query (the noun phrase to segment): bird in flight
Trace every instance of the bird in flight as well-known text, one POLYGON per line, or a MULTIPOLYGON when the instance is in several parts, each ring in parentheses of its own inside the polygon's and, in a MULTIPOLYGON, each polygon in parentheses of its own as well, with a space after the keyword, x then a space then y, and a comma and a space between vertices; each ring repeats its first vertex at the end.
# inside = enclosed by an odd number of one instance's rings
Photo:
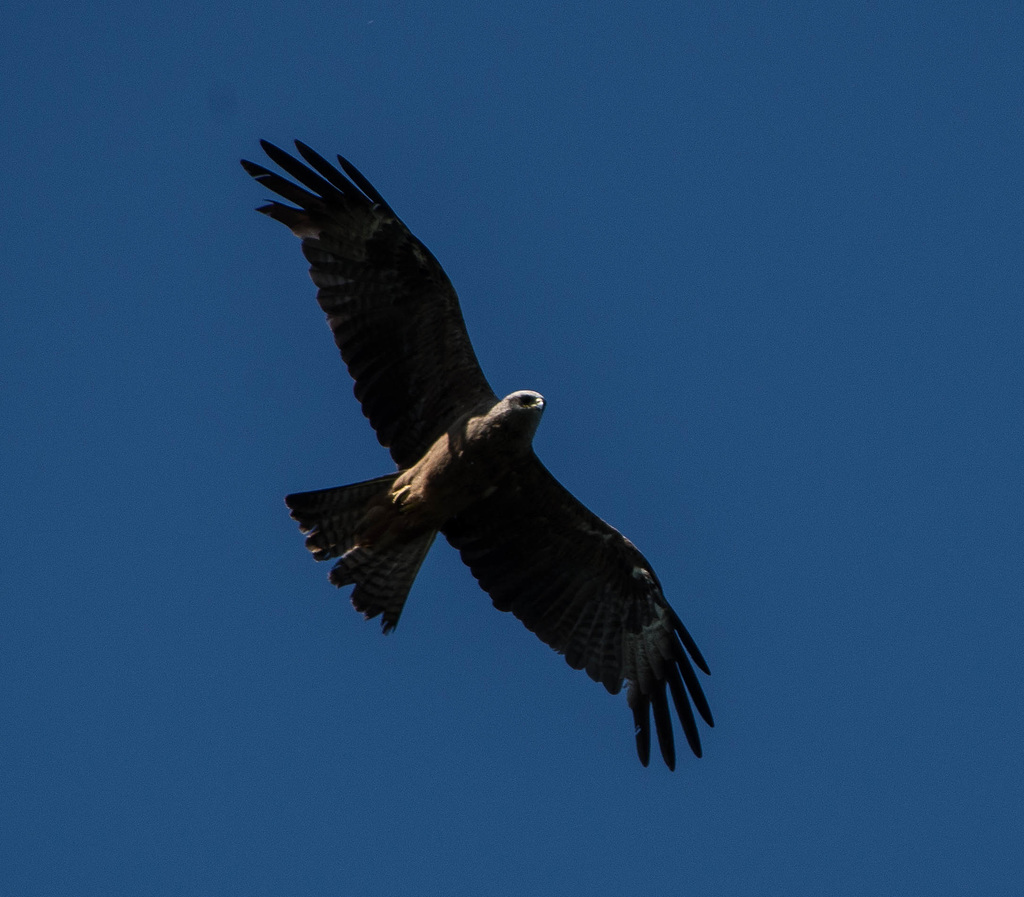
POLYGON ((257 209, 299 236, 317 294, 364 413, 399 470, 356 484, 288 495, 285 500, 316 561, 338 558, 328 577, 336 587, 354 585, 351 603, 369 619, 380 616, 385 634, 395 628, 414 579, 438 532, 452 545, 499 610, 512 612, 540 639, 615 695, 627 684, 639 758, 646 767, 650 756, 652 714, 663 761, 674 770, 675 750, 668 692, 692 753, 702 755, 693 707, 710 727, 713 718, 693 665, 708 674, 707 662, 665 596, 651 565, 630 541, 573 497, 538 460, 531 443, 546 404, 539 392, 518 389, 501 399, 492 391, 476 359, 453 286, 435 257, 407 228, 368 180, 347 159, 337 156, 340 169, 297 140, 298 158, 263 140, 262 149, 293 181, 250 161, 241 161, 246 172, 289 204, 275 200, 257 209))

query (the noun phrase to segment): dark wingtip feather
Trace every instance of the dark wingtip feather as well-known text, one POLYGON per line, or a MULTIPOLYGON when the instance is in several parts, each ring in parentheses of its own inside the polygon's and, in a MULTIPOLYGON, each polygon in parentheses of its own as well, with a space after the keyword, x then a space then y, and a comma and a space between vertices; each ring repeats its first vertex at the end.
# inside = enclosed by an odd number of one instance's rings
POLYGON ((650 734, 649 701, 641 695, 635 684, 631 683, 627 696, 627 701, 633 713, 637 751, 641 764, 645 767, 649 766, 650 754, 650 734))
POLYGON ((284 150, 269 141, 261 139, 259 144, 268 157, 278 164, 283 166, 289 161, 294 161, 290 155, 284 150))
POLYGON ((336 171, 333 179, 326 178, 287 152, 271 144, 264 142, 263 147, 269 158, 288 174, 294 178, 305 187, 317 194, 322 198, 336 201, 345 199, 346 193, 351 191, 350 184, 340 187, 334 182, 340 179, 336 171), (349 186, 347 191, 344 186, 349 186))
POLYGON ((240 163, 244 170, 252 177, 258 177, 261 173, 266 173, 266 169, 259 165, 246 159, 241 159, 240 163))
POLYGON ((680 664, 684 679, 693 702, 699 714, 709 727, 714 727, 713 715, 706 697, 695 674, 688 664, 680 664))
POLYGON ((678 616, 675 611, 671 611, 673 627, 677 633, 684 646, 696 664, 705 674, 710 675, 710 670, 706 661, 694 640, 678 616))
POLYGON ((294 144, 297 150, 303 158, 312 165, 314 159, 321 163, 329 165, 322 156, 302 141, 298 139, 294 139, 294 144))
POLYGON ((353 185, 334 166, 318 153, 301 141, 295 139, 295 146, 302 158, 315 170, 345 196, 351 195, 353 185))
POLYGON ((273 159, 275 153, 279 154, 283 154, 286 152, 265 139, 260 139, 259 143, 261 147, 268 156, 273 159))
POLYGON ((681 672, 682 679, 701 717, 712 727, 714 725, 711 710, 700 683, 691 665, 690 660, 682 646, 676 643, 674 647, 675 660, 678 667, 676 674, 677 678, 681 672))
POLYGON ((676 761, 674 739, 670 715, 663 682, 653 692, 650 697, 657 735, 662 756, 664 761, 670 770, 674 771, 676 761))
POLYGON ((702 749, 695 719, 682 681, 678 669, 672 668, 668 680, 674 703, 687 741, 692 751, 699 759, 702 755, 702 749))
POLYGON ((339 164, 344 172, 363 193, 375 203, 379 204, 385 209, 391 211, 387 203, 368 180, 353 164, 339 154, 337 157, 339 164))

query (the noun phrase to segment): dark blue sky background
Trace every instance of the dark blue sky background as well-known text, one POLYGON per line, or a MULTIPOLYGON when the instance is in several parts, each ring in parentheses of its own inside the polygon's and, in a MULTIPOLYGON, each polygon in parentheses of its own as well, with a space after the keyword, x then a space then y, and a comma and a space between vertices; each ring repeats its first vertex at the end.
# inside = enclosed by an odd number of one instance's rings
POLYGON ((1019 895, 1024 878, 1022 805, 1024 312, 1024 10, 1019 3, 534 3, 41 3, 0 13, 3 301, 0 305, 0 601, 0 895, 623 895, 1019 895), (480 360, 495 389, 537 388, 550 402, 536 444, 543 461, 577 496, 640 545, 711 664, 707 690, 717 720, 700 761, 684 755, 676 772, 636 762, 629 710, 493 607, 447 544, 436 544, 393 637, 359 618, 305 551, 282 495, 387 473, 391 464, 359 412, 292 236, 252 210, 268 195, 237 166, 239 156, 259 159, 258 137, 350 156, 438 257, 456 285, 480 360))

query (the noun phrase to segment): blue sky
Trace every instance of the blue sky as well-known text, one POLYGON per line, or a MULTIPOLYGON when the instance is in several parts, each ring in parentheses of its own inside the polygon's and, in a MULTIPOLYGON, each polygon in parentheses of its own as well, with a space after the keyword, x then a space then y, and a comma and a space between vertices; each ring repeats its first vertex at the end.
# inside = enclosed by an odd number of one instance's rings
POLYGON ((1024 12, 1018 3, 582 4, 354 3, 60 4, 42 2, 0 14, 5 299, 0 304, 0 601, 0 895, 406 895, 410 894, 1017 895, 1024 876, 1021 767, 1024 321, 1024 12), (252 209, 268 196, 237 165, 265 138, 351 157, 448 270, 484 369, 498 392, 534 387, 548 398, 537 453, 578 497, 641 546, 712 666, 706 688, 718 725, 674 773, 636 762, 629 710, 492 606, 447 544, 434 547, 394 636, 360 619, 304 550, 282 495, 382 475, 391 465, 360 413, 291 235, 252 209))

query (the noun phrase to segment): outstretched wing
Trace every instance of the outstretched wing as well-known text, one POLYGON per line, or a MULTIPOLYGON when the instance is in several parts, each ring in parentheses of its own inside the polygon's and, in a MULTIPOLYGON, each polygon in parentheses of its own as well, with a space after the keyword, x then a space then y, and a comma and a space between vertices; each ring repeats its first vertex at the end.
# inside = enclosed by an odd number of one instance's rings
POLYGON ((614 695, 628 681, 628 702, 634 714, 638 754, 645 767, 649 761, 651 707, 663 759, 674 770, 675 750, 666 686, 670 692, 688 743, 697 757, 701 755, 700 739, 690 701, 710 727, 713 717, 690 660, 706 673, 710 672, 697 646, 666 600, 651 566, 631 542, 576 500, 532 454, 519 466, 508 473, 496 491, 457 516, 441 529, 499 610, 511 611, 537 636, 614 695))
POLYGON ((437 260, 408 229, 366 179, 348 162, 339 156, 340 171, 300 141, 295 144, 306 164, 266 141, 260 142, 267 155, 302 186, 247 160, 241 163, 250 176, 295 206, 273 201, 258 210, 284 224, 300 237, 320 305, 327 316, 336 343, 355 383, 354 392, 378 437, 400 467, 410 467, 461 414, 495 398, 476 360, 453 287, 437 260))

